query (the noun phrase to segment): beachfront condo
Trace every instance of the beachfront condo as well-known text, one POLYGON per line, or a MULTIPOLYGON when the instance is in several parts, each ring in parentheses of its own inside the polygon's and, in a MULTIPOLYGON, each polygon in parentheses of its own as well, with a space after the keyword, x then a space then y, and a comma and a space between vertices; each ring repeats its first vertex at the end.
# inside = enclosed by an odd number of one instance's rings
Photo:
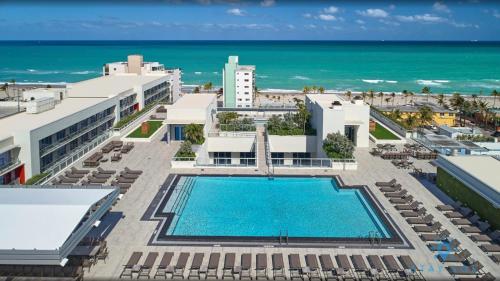
POLYGON ((249 65, 239 65, 238 60, 238 56, 230 56, 223 69, 223 106, 229 108, 249 108, 253 106, 255 95, 255 66, 249 65))
POLYGON ((76 161, 90 150, 110 137, 114 125, 121 120, 159 101, 170 99, 171 94, 168 75, 154 73, 142 75, 134 74, 119 74, 100 77, 68 85, 65 92, 52 93, 57 99, 48 95, 26 95, 27 101, 21 104, 27 111, 0 118, 0 184, 23 183, 29 178, 40 173, 54 174, 76 161))
POLYGON ((181 75, 182 77, 182 72, 180 68, 166 68, 165 65, 158 62, 144 62, 143 56, 138 54, 128 55, 127 60, 128 61, 112 62, 104 64, 102 72, 104 76, 128 73, 134 73, 138 75, 155 74, 160 74, 167 75, 171 94, 171 102, 174 102, 181 97, 182 84, 181 75))

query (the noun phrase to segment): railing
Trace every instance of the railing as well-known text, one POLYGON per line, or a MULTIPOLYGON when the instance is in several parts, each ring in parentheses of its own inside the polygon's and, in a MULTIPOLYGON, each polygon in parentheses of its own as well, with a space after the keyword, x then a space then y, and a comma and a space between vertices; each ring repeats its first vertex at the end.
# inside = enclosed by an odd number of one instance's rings
POLYGON ((10 170, 14 167, 22 163, 21 162, 20 160, 15 160, 17 161, 12 161, 2 166, 0 166, 0 175, 1 175, 6 172, 10 170))
POLYGON ((112 135, 109 129, 91 141, 81 146, 77 149, 68 155, 47 167, 41 167, 41 171, 45 173, 49 173, 48 180, 54 175, 65 168, 78 160, 91 150, 100 144, 108 139, 112 135))
POLYGON ((264 127, 264 136, 265 150, 265 154, 266 164, 268 169, 267 170, 268 175, 273 175, 274 173, 274 168, 273 163, 271 160, 271 153, 270 144, 267 131, 267 127, 264 127))
POLYGON ((214 163, 208 164, 206 164, 196 163, 195 166, 200 167, 255 167, 257 164, 257 158, 255 157, 253 158, 234 158, 240 160, 240 163, 236 164, 232 163, 233 158, 215 158, 213 159, 214 163))
POLYGON ((196 157, 174 157, 173 156, 172 161, 195 161, 196 159, 196 157))
POLYGON ((281 167, 307 168, 329 168, 333 167, 333 164, 354 164, 357 162, 353 159, 340 159, 318 158, 270 158, 272 166, 281 167))
POLYGON ((210 132, 208 133, 208 137, 255 137, 256 135, 256 133, 255 132, 235 131, 220 131, 218 132, 210 132))
POLYGON ((174 217, 170 227, 169 232, 173 233, 176 227, 178 220, 184 209, 194 186, 195 178, 193 177, 183 177, 177 185, 173 191, 178 193, 175 199, 168 212, 173 213, 174 217))
POLYGON ((44 147, 40 149, 40 156, 42 157, 50 153, 51 153, 62 146, 67 144, 77 138, 97 128, 102 125, 116 117, 112 114, 97 122, 84 128, 81 128, 74 133, 66 136, 63 139, 57 140, 57 142, 44 147))

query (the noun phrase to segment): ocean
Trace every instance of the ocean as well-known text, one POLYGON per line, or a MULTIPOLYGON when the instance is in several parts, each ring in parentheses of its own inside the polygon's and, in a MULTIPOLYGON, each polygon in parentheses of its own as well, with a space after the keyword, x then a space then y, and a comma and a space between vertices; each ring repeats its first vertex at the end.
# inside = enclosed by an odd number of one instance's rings
POLYGON ((403 90, 418 92, 425 86, 430 87, 433 93, 454 93, 488 95, 495 89, 500 89, 500 42, 397 42, 309 41, 0 41, 0 81, 5 82, 14 79, 19 83, 58 83, 75 82, 101 75, 102 65, 107 62, 126 60, 128 54, 143 53, 145 61, 159 61, 169 67, 179 67, 183 69, 183 80, 186 85, 200 84, 210 81, 215 85, 222 85, 222 68, 229 55, 239 55, 240 64, 256 65, 256 85, 261 90, 299 90, 306 86, 321 86, 329 90, 335 90, 399 92, 403 90))

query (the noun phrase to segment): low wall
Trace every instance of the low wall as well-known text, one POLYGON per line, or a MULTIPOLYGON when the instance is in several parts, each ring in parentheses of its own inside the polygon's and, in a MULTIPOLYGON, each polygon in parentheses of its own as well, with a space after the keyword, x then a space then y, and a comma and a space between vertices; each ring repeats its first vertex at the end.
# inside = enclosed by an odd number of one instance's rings
POLYGON ((289 136, 269 135, 268 140, 270 147, 271 152, 316 152, 317 138, 316 136, 312 136, 300 135, 289 136))
POLYGON ((337 163, 333 162, 332 164, 332 168, 330 169, 337 170, 357 170, 358 166, 358 164, 357 162, 351 163, 337 163))
POLYGON ((171 168, 195 168, 196 162, 197 161, 176 161, 172 160, 171 163, 171 168))

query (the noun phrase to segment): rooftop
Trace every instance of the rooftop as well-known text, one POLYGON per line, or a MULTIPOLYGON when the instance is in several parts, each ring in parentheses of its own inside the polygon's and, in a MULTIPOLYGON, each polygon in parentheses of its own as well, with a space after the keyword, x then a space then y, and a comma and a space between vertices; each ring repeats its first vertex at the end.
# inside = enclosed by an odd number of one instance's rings
POLYGON ((206 109, 216 98, 216 94, 185 94, 169 108, 174 109, 206 109))
POLYGON ((36 114, 31 114, 24 112, 16 114, 0 119, 0 139, 11 136, 11 132, 27 132, 45 125, 49 124, 67 116, 70 116, 95 105, 107 99, 103 97, 99 98, 81 98, 68 98, 64 99, 53 109, 36 114))
POLYGON ((444 159, 461 170, 467 173, 488 186, 494 190, 498 193, 500 193, 500 178, 498 175, 498 171, 500 171, 500 161, 490 156, 476 155, 478 156, 469 155, 467 156, 440 156, 444 159))
POLYGON ((0 224, 7 227, 0 232, 0 249, 56 249, 60 247, 69 236, 92 205, 111 193, 115 189, 68 189, 46 188, 0 188, 0 224), (44 235, 32 235, 36 233, 44 235))
POLYGON ((134 88, 134 87, 143 85, 154 81, 164 77, 164 75, 156 74, 141 75, 131 74, 121 74, 119 75, 115 75, 103 76, 68 85, 68 96, 71 97, 112 97, 120 94, 134 88))
MULTIPOLYGON (((336 94, 308 94, 306 95, 311 101, 315 102, 325 108, 326 107, 331 107, 333 102, 337 102, 341 104, 342 105, 355 105, 354 100, 352 101, 348 101, 344 99, 340 96, 336 94)), ((362 106, 365 103, 361 103, 362 106)))

